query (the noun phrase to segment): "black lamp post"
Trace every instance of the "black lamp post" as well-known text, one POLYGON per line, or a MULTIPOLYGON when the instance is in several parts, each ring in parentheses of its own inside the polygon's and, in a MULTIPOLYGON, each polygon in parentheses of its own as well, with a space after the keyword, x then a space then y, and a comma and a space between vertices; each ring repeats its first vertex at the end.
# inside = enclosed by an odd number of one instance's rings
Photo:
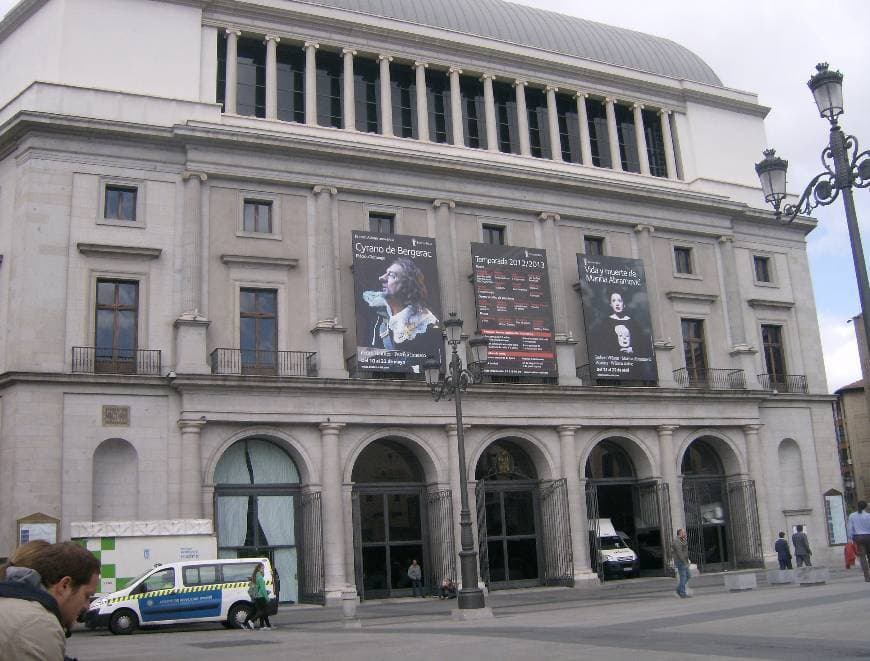
POLYGON ((813 208, 832 204, 842 192, 858 288, 867 346, 870 350, 870 320, 867 315, 870 308, 870 290, 853 197, 852 187, 865 188, 870 186, 870 149, 860 152, 857 138, 845 134, 836 119, 843 113, 842 87, 843 75, 838 71, 829 71, 827 62, 816 65, 817 72, 808 82, 821 116, 829 120, 831 126, 828 146, 823 149, 821 157, 825 170, 810 182, 796 204, 781 205, 786 196, 786 174, 788 163, 775 155, 775 151, 771 149, 764 151, 765 159, 755 165, 766 199, 773 207, 780 222, 790 223, 800 214, 809 214, 813 208))
POLYGON ((461 543, 460 559, 461 587, 458 593, 458 608, 463 609, 485 609, 485 599, 482 591, 478 586, 478 574, 477 553, 474 547, 469 506, 461 399, 461 393, 470 384, 482 381, 482 370, 488 359, 488 339, 478 334, 468 341, 474 359, 463 369, 457 348, 461 341, 463 321, 452 311, 445 323, 448 344, 453 348, 446 374, 442 376, 440 362, 430 358, 424 365, 426 381, 436 402, 445 397, 454 399, 457 435, 461 506, 460 517, 461 543))

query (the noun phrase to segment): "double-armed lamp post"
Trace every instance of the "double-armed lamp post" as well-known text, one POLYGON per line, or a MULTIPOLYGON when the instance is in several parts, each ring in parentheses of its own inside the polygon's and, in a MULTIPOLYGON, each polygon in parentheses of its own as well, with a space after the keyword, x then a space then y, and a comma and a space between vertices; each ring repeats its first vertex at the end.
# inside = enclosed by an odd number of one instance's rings
POLYGON ((461 586, 458 595, 458 608, 463 609, 485 609, 484 595, 478 584, 478 574, 477 553, 474 547, 468 496, 468 488, 462 414, 462 392, 471 384, 481 382, 483 369, 488 359, 488 339, 478 334, 468 340, 473 359, 464 369, 457 350, 462 338, 462 321, 454 311, 444 323, 448 342, 452 350, 446 373, 442 375, 440 361, 430 358, 424 365, 426 381, 436 402, 443 397, 454 399, 455 409, 461 505, 460 518, 461 542, 460 560, 461 586))
POLYGON ((870 150, 861 151, 856 137, 844 133, 837 119, 844 112, 842 89, 843 75, 837 71, 829 71, 827 62, 816 65, 817 72, 808 82, 821 116, 830 122, 829 144, 822 150, 821 157, 824 170, 808 184, 797 203, 782 205, 786 195, 787 161, 776 156, 773 149, 765 150, 764 159, 754 166, 760 179, 766 201, 772 205, 780 222, 790 223, 800 214, 808 215, 815 207, 830 205, 842 194, 858 286, 861 310, 863 316, 866 346, 870 351, 870 320, 867 315, 870 308, 870 290, 852 191, 853 187, 864 188, 870 186, 870 150))

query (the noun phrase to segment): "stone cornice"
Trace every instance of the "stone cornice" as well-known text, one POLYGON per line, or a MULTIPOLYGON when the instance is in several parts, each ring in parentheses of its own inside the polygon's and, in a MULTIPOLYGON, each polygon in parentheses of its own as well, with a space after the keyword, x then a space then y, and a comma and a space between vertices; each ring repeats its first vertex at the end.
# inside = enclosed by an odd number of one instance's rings
POLYGON ((269 268, 284 269, 289 270, 297 267, 299 260, 296 258, 284 258, 244 255, 222 254, 220 258, 223 264, 246 267, 269 268))
POLYGON ((781 309, 786 310, 794 308, 794 302, 788 301, 780 301, 765 299, 748 299, 747 303, 750 307, 754 308, 781 309))
POLYGON ((145 247, 89 243, 80 242, 76 245, 79 252, 86 256, 95 257, 129 258, 140 259, 158 259, 162 253, 162 249, 145 247))
POLYGON ((687 292, 675 291, 672 290, 665 293, 666 297, 670 300, 679 300, 700 303, 713 304, 718 298, 718 296, 713 294, 708 294, 687 292))

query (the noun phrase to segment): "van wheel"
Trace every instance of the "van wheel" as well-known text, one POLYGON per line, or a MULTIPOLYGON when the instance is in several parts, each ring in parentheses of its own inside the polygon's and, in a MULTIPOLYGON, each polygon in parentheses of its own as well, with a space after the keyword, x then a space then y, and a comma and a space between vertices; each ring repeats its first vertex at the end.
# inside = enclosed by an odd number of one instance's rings
POLYGON ((251 607, 243 603, 237 603, 231 607, 228 613, 228 618, 227 622, 230 628, 234 628, 239 629, 248 618, 252 611, 251 607))
POLYGON ((112 616, 109 623, 109 628, 112 633, 118 635, 125 635, 133 633, 139 625, 138 617, 133 611, 126 609, 122 609, 115 612, 112 616))

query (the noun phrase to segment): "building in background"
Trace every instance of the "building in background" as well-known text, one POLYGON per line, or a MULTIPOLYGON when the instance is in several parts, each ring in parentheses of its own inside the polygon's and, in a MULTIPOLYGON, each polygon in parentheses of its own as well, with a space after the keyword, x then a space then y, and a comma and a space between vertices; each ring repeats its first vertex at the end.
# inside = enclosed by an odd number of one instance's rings
POLYGON ((450 403, 434 403, 418 369, 450 312, 491 337, 492 367, 465 402, 466 446, 482 581, 490 588, 574 583, 597 575, 590 522, 608 517, 635 545, 643 573, 667 572, 669 539, 677 526, 689 530, 692 557, 704 571, 756 566, 772 558, 775 532, 805 524, 818 559, 837 558, 843 525, 825 499, 842 490, 805 243, 812 219, 781 226, 765 209, 752 166, 765 146, 763 107, 754 94, 727 88, 699 57, 668 40, 495 0, 394 3, 358 0, 192 2, 185 0, 21 0, 0 26, 0 329, 0 550, 13 548, 24 526, 51 526, 63 540, 84 529, 94 538, 129 529, 191 534, 212 521, 221 557, 268 555, 281 574, 281 599, 331 601, 353 591, 365 597, 408 595, 407 564, 421 559, 428 586, 456 573, 459 500, 455 421, 450 403))
POLYGON ((836 398, 834 415, 837 445, 840 459, 840 467, 845 489, 846 502, 853 510, 858 499, 866 500, 870 483, 870 423, 868 419, 863 379, 835 390, 836 398))

